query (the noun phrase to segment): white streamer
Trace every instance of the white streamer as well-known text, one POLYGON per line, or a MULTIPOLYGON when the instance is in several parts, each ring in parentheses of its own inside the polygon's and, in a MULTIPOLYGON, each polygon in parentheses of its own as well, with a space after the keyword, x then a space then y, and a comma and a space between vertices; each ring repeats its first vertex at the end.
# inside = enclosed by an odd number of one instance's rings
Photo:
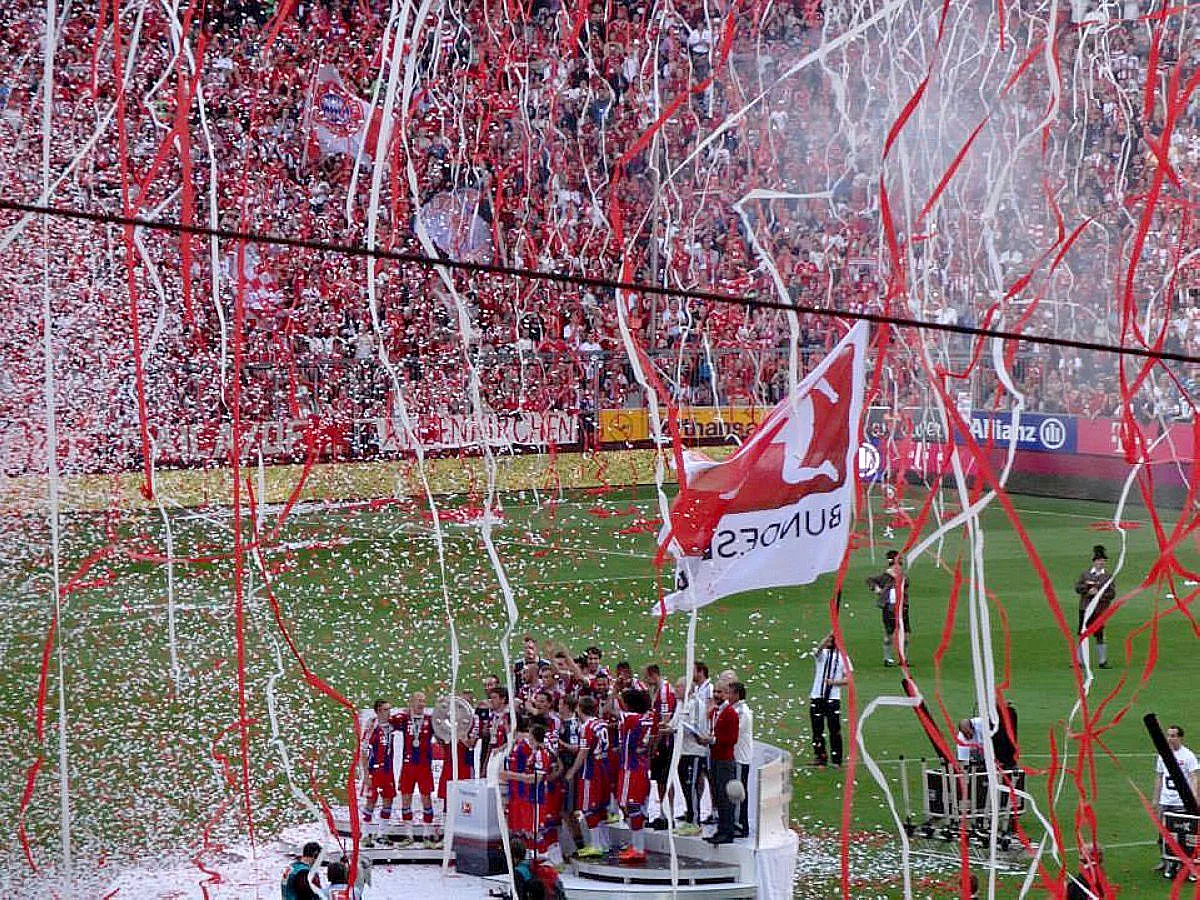
MULTIPOLYGON (((42 217, 42 309, 44 365, 44 401, 46 406, 48 514, 50 532, 54 619, 57 624, 56 636, 59 790, 62 866, 69 892, 74 884, 71 831, 70 778, 68 736, 66 665, 66 624, 64 620, 61 588, 60 509, 54 334, 54 321, 50 285, 50 222, 48 217, 42 217)), ((49 196, 52 123, 54 103, 54 59, 58 41, 56 25, 56 0, 46 0, 45 33, 42 82, 42 191, 49 196)))

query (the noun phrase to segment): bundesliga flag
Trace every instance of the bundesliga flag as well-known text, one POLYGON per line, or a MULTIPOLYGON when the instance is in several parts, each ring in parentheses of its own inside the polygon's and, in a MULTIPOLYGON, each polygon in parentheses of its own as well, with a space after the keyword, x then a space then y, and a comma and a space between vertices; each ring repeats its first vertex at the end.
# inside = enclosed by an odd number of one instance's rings
POLYGON ((808 584, 824 573, 837 571, 847 545, 853 513, 858 429, 863 405, 868 326, 858 322, 831 353, 771 413, 751 437, 728 460, 717 462, 698 452, 684 451, 685 485, 674 501, 659 544, 677 559, 676 590, 664 598, 668 611, 695 609, 732 594, 755 589, 808 584))

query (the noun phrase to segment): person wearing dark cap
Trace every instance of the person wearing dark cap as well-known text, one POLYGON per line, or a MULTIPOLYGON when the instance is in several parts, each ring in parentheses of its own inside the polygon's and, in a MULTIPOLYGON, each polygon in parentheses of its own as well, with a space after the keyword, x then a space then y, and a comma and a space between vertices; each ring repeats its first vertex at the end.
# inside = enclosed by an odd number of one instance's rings
MULTIPOLYGON (((1101 545, 1094 545, 1091 566, 1076 579, 1075 590, 1079 598, 1079 643, 1077 649, 1077 659, 1082 664, 1084 660, 1085 643, 1084 632, 1106 612, 1116 596, 1114 578, 1108 571, 1106 549, 1101 545)), ((1092 635, 1096 644, 1098 667, 1105 669, 1109 668, 1104 630, 1102 626, 1092 635)))
POLYGON ((882 573, 868 577, 867 586, 875 596, 877 605, 881 611, 884 635, 883 640, 884 665, 888 667, 897 665, 892 649, 897 646, 896 633, 898 623, 902 626, 901 656, 907 662, 910 633, 909 612, 909 587, 907 574, 904 570, 903 560, 897 550, 889 550, 886 555, 888 566, 882 573))

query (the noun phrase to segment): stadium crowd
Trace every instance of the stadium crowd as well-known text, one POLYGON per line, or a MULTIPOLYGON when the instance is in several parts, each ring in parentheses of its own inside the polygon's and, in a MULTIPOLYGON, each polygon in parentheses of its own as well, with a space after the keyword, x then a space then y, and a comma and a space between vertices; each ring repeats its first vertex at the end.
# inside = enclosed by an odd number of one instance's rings
MULTIPOLYGON (((48 174, 54 205, 175 220, 410 253, 438 253, 477 261, 778 299, 832 309, 881 312, 892 268, 879 206, 881 136, 847 114, 890 117, 866 79, 843 79, 832 64, 806 65, 750 101, 861 13, 815 0, 734 5, 628 0, 578 7, 542 0, 493 21, 487 4, 440 4, 388 53, 386 4, 312 0, 275 6, 230 0, 180 22, 157 7, 121 12, 115 31, 106 6, 71 7, 58 36, 48 174), (372 124, 362 121, 357 143, 324 139, 314 123, 334 82, 346 108, 396 87, 393 141, 371 145, 372 124), (410 82, 391 80, 398 59, 410 82)), ((399 387, 413 408, 459 414, 471 407, 468 360, 480 368, 481 403, 494 412, 643 405, 620 334, 617 298, 606 289, 428 269, 303 247, 250 244, 55 220, 43 223, 5 212, 4 276, 10 314, 0 318, 6 366, 0 381, 0 420, 21 422, 45 401, 41 342, 26 338, 42 315, 42 238, 49 243, 60 432, 79 435, 80 455, 109 453, 83 436, 135 432, 142 414, 153 429, 232 416, 231 371, 237 370, 243 421, 318 416, 331 422, 387 415, 399 387)), ((993 324, 1003 293, 1029 271, 1038 275, 1002 307, 1027 332, 1105 341, 1162 326, 1167 350, 1200 351, 1200 279, 1180 250, 1191 226, 1183 200, 1200 165, 1200 100, 1174 108, 1165 81, 1175 63, 1190 71, 1196 51, 1180 50, 1178 18, 1165 20, 1152 72, 1146 22, 1116 19, 1084 27, 1065 12, 1056 33, 1067 107, 1047 125, 1041 161, 1003 135, 994 148, 1015 164, 988 228, 971 221, 994 182, 967 164, 922 234, 900 235, 920 288, 887 303, 890 312, 950 324, 993 324), (1137 204, 1151 192, 1169 112, 1170 183, 1144 224, 1137 204), (1051 274, 1042 263, 1056 244, 1056 215, 1085 226, 1051 274), (1141 257, 1127 290, 1123 279, 1136 244, 1141 257), (1055 165, 1067 178, 1052 190, 1043 182, 1055 165), (1148 78, 1160 88, 1143 115, 1148 78)), ((682 403, 772 403, 785 391, 790 324, 783 312, 631 294, 620 298, 629 331, 655 359, 672 399, 682 403)), ((0 149, 8 196, 29 200, 42 192, 41 64, 34 64, 45 8, 22 0, 0 10, 0 149)), ((1121 401, 1114 364, 1098 355, 1022 345, 1013 364, 1030 409, 1111 416, 1121 401)), ((926 405, 912 333, 900 333, 888 394, 900 406, 926 405)), ((1041 116, 1048 90, 1045 74, 1035 66, 1014 83, 1009 116, 1024 129, 1041 116)), ((1144 417, 1190 418, 1180 384, 1146 383, 1136 407, 1144 417)), ((806 363, 838 337, 836 324, 808 313, 797 322, 806 363)), ((896 75, 887 47, 853 45, 831 57, 882 75, 896 75)), ((957 22, 973 41, 992 41, 982 7, 957 22)), ((1011 36, 1018 45, 1045 23, 1018 9, 1011 36)), ((941 342, 952 368, 967 362, 969 345, 952 336, 941 342)), ((982 406, 998 383, 985 358, 974 389, 982 406)), ((941 168, 912 183, 913 192, 932 190, 941 168)), ((965 129, 983 107, 959 108, 965 129)))
MULTIPOLYGON (((731 670, 711 679, 706 663, 695 662, 690 688, 681 680, 672 686, 657 664, 646 665, 640 678, 627 660, 604 666, 602 649, 592 646, 576 658, 560 647, 542 649, 533 636, 525 636, 522 657, 514 664, 512 695, 496 675, 484 679, 482 696, 470 724, 458 734, 458 778, 493 770, 506 788, 506 822, 513 836, 554 863, 576 853, 582 858, 603 856, 614 842, 607 825, 622 821, 629 827, 630 843, 619 853, 623 862, 645 861, 644 828, 667 829, 667 816, 679 817, 674 829, 681 835, 700 835, 705 824, 715 825, 705 839, 717 845, 750 835, 748 792, 753 753, 753 714, 746 700, 746 689, 731 670), (669 785, 675 742, 680 741, 678 771, 684 796, 679 803, 669 785), (650 822, 652 790, 659 815, 650 822), (702 805, 712 812, 702 821, 702 805)), ((368 823, 393 818, 395 797, 400 797, 401 847, 414 845, 414 796, 420 794, 426 847, 441 846, 435 823, 433 759, 443 759, 436 795, 444 800, 452 771, 448 734, 439 739, 423 693, 416 692, 405 710, 393 713, 389 701, 378 699, 364 728, 365 764, 362 819, 368 823), (395 772, 396 754, 400 756, 398 790, 395 772)), ((368 829, 368 846, 376 839, 368 829)))

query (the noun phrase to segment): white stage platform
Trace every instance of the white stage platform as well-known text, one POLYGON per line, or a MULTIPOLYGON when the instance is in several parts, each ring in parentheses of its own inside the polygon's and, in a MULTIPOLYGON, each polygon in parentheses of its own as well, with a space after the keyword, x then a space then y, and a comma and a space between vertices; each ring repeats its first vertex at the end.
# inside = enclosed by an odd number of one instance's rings
MULTIPOLYGON (((798 835, 788 830, 761 840, 754 836, 718 846, 712 845, 699 836, 687 837, 675 835, 675 852, 678 856, 714 863, 722 863, 738 869, 738 883, 758 886, 756 897, 760 900, 787 900, 791 898, 798 848, 798 835)), ((670 852, 669 832, 648 830, 644 832, 646 851, 666 854, 670 852)), ((623 844, 629 842, 628 829, 623 825, 614 825, 609 827, 614 843, 623 844)))
MULTIPOLYGON (((791 793, 790 756, 777 748, 756 744, 756 765, 751 769, 750 792, 752 837, 713 847, 700 837, 674 836, 677 855, 697 862, 685 867, 676 889, 663 876, 662 856, 654 858, 655 867, 621 867, 612 860, 594 861, 562 875, 571 900, 654 900, 672 898, 702 900, 791 900, 797 863, 798 836, 788 828, 787 815, 791 793), (705 868, 712 877, 697 877, 697 868, 705 868)), ((325 849, 325 861, 338 858, 352 843, 348 808, 333 808, 333 835, 319 822, 289 828, 275 840, 255 846, 229 846, 201 860, 206 869, 218 875, 205 875, 186 853, 167 855, 112 871, 91 871, 73 885, 77 896, 115 896, 121 900, 179 900, 206 897, 210 900, 278 900, 280 876, 304 841, 317 840, 325 849)), ((431 827, 415 821, 410 832, 419 842, 409 847, 396 842, 410 830, 399 818, 362 824, 361 834, 371 839, 359 852, 375 863, 365 899, 434 897, 438 900, 493 900, 508 883, 507 876, 481 877, 457 874, 452 860, 444 867, 444 850, 422 847, 421 838, 438 836, 443 824, 439 815, 431 827)), ((647 852, 669 854, 668 832, 645 830, 647 852)), ((629 843, 628 830, 621 824, 608 826, 613 846, 629 843)), ((702 814, 710 810, 707 796, 702 804, 702 814)), ((651 817, 657 815, 657 804, 652 804, 651 817)))

